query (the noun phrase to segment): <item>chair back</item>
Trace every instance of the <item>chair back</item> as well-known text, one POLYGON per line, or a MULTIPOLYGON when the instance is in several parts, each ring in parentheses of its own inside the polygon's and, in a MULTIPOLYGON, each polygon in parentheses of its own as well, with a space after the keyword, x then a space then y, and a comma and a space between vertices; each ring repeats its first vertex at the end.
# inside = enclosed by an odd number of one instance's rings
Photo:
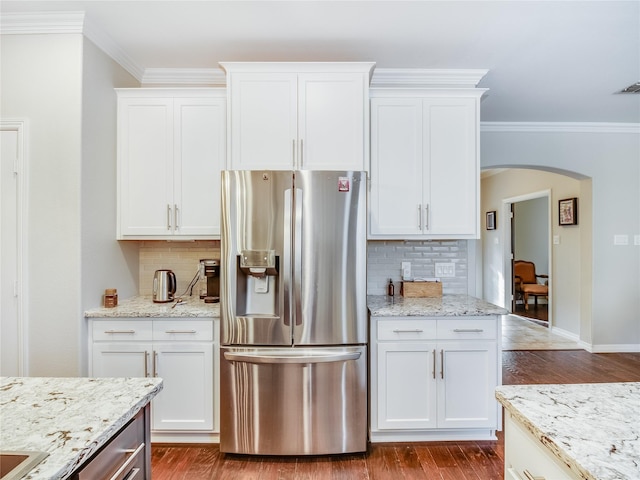
POLYGON ((522 279, 522 283, 527 284, 536 284, 537 282, 535 271, 535 264, 532 262, 520 260, 516 260, 514 263, 514 276, 518 276, 522 279))

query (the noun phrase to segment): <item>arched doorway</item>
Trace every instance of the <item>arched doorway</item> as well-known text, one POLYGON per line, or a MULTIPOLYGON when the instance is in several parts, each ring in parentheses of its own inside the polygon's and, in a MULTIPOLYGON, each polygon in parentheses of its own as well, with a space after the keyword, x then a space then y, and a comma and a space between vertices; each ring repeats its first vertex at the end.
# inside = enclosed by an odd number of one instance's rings
POLYGON ((584 213, 590 216, 591 180, 578 179, 576 175, 518 167, 501 169, 483 173, 481 184, 481 201, 483 212, 497 211, 497 230, 482 229, 482 263, 483 299, 512 310, 511 223, 508 218, 511 205, 515 202, 544 195, 549 197, 549 231, 547 238, 549 253, 550 300, 549 319, 554 332, 576 341, 580 341, 582 309, 589 308, 590 302, 584 302, 583 282, 590 279, 590 265, 585 265, 582 246, 585 242, 584 235, 591 235, 584 226, 590 223, 584 219, 577 225, 566 227, 558 225, 558 200, 566 198, 578 198, 578 208, 585 206, 584 213))

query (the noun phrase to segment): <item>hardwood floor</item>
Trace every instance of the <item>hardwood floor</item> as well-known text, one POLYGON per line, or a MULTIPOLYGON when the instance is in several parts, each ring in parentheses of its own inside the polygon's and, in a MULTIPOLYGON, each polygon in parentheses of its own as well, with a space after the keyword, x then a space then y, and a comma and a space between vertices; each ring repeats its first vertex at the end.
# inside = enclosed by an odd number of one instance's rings
MULTIPOLYGON (((317 457, 255 457, 221 454, 217 445, 152 445, 152 468, 153 480, 289 480, 337 480, 341 479, 384 480, 438 479, 443 480, 478 480, 503 479, 503 437, 500 431, 497 441, 437 442, 382 444, 372 444, 366 454, 317 457)), ((503 384, 510 384, 636 382, 640 382, 640 353, 591 354, 583 350, 561 351, 503 351, 503 384)))

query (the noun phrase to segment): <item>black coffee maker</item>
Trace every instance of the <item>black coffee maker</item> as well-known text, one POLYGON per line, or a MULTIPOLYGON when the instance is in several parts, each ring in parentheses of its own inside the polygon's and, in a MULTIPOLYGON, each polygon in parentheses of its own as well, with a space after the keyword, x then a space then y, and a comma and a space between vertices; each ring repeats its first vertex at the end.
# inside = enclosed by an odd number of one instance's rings
POLYGON ((220 259, 200 259, 200 279, 206 281, 206 286, 203 286, 200 291, 200 298, 204 300, 205 303, 219 303, 220 287, 220 259))

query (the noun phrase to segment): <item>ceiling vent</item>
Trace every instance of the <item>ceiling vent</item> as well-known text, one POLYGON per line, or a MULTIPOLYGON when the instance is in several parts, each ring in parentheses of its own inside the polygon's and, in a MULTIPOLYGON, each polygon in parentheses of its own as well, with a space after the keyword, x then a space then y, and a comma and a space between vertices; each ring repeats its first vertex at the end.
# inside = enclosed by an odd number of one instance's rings
POLYGON ((640 82, 637 82, 627 87, 620 92, 621 93, 640 93, 640 82))

